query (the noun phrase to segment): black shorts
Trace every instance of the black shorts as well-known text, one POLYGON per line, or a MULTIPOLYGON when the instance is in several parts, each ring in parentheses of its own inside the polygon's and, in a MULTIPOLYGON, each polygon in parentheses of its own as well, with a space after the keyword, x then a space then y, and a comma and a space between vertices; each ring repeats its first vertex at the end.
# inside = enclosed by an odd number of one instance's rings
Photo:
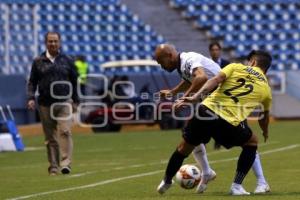
POLYGON ((234 146, 242 146, 250 139, 252 135, 252 131, 249 127, 246 122, 241 122, 238 126, 234 126, 214 113, 205 106, 200 104, 198 111, 198 117, 196 114, 187 124, 183 130, 183 137, 187 143, 197 146, 201 143, 205 144, 209 142, 212 137, 218 143, 222 145, 226 148, 230 148, 234 146))

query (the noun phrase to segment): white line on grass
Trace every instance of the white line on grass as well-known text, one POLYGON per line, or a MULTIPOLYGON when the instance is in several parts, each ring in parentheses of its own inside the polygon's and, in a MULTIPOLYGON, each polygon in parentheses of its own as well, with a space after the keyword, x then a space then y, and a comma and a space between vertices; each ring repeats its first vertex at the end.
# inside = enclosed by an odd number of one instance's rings
MULTIPOLYGON (((57 190, 53 190, 51 191, 38 193, 29 195, 23 196, 7 199, 5 200, 19 200, 31 198, 35 197, 42 196, 55 193, 58 193, 70 191, 83 189, 90 188, 115 182, 121 181, 124 180, 137 178, 141 177, 148 176, 160 173, 164 171, 165 170, 157 170, 151 172, 138 174, 129 176, 112 179, 107 180, 98 182, 91 184, 80 186, 68 188, 57 190)), ((300 144, 293 144, 295 145, 291 145, 284 147, 275 149, 259 153, 262 154, 269 154, 277 152, 284 151, 296 148, 300 146, 300 144)), ((224 159, 220 160, 210 161, 210 163, 216 163, 232 161, 237 160, 237 157, 233 157, 235 158, 224 159)))
POLYGON ((159 170, 155 171, 146 173, 138 174, 130 176, 123 177, 112 179, 107 180, 91 184, 80 186, 63 189, 59 190, 55 190, 46 192, 38 193, 25 196, 15 197, 17 198, 6 199, 9 200, 18 200, 31 198, 35 197, 42 196, 49 194, 65 192, 70 191, 82 189, 90 188, 94 187, 111 183, 129 179, 137 178, 141 177, 148 176, 160 173, 165 170, 159 170))
POLYGON ((283 151, 296 148, 300 146, 299 144, 294 144, 296 145, 292 145, 285 147, 275 149, 266 151, 260 153, 261 155, 273 153, 281 151, 283 151))
MULTIPOLYGON (((100 171, 103 172, 107 172, 115 170, 122 170, 130 168, 136 168, 148 166, 158 165, 163 164, 165 164, 169 161, 167 160, 163 160, 159 162, 158 162, 143 164, 138 164, 123 166, 116 167, 108 169, 104 169, 100 171)), ((222 149, 222 150, 211 152, 206 154, 209 155, 218 154, 220 153, 229 152, 232 150, 228 149, 222 149)), ((265 146, 273 144, 280 143, 277 141, 273 141, 275 142, 270 142, 259 145, 260 146, 265 146)), ((228 160, 229 159, 225 159, 221 160, 221 162, 226 162, 227 160, 230 161, 235 159, 237 158, 231 158, 228 160)), ((210 161, 210 163, 218 163, 219 161, 210 161)))
MULTIPOLYGON (((220 150, 207 153, 207 155, 213 155, 225 152, 229 152, 231 150, 229 149, 222 149, 220 150)), ((259 144, 258 147, 266 146, 279 143, 278 141, 272 141, 274 142, 262 143, 264 144, 259 144)))
POLYGON ((65 177, 69 178, 79 177, 83 176, 96 173, 98 171, 90 171, 92 172, 87 172, 75 174, 68 176, 65 177))
MULTIPOLYGON (((151 163, 143 164, 137 164, 125 166, 116 167, 108 169, 104 169, 99 172, 102 172, 109 172, 115 170, 122 170, 132 168, 138 168, 150 166, 165 164, 169 161, 167 160, 163 160, 165 161, 151 163)), ((91 172, 88 172, 76 174, 67 177, 72 178, 79 177, 91 174, 92 174, 96 173, 100 171, 95 171, 91 172)), ((231 158, 219 160, 211 161, 209 162, 212 163, 228 162, 231 161, 236 160, 239 158, 237 157, 233 158, 231 158)), ((260 146, 264 146, 276 143, 280 143, 278 142, 271 142, 260 145, 260 146)), ((230 150, 223 149, 216 152, 229 152, 230 150)), ((209 155, 214 154, 214 152, 210 153, 207 154, 209 155)), ((261 154, 265 154, 269 152, 267 151, 268 152, 260 153, 261 154)), ((59 178, 56 180, 60 180, 63 178, 59 178)), ((275 151, 281 150, 281 149, 282 148, 278 149, 275 151)), ((273 150, 271 150, 271 153, 273 153, 273 150)))
MULTIPOLYGON (((138 165, 140 166, 135 165, 131 166, 131 165, 124 167, 117 167, 104 170, 101 171, 105 172, 115 170, 122 170, 128 168, 133 168, 147 166, 162 164, 164 164, 168 161, 162 161, 158 163, 142 164, 138 165)), ((19 166, 0 166, 0 169, 11 169, 16 168, 14 169, 27 168, 35 168, 43 165, 45 164, 42 163, 38 164, 31 164, 19 166)), ((106 166, 120 165, 120 163, 118 162, 108 162, 104 163, 82 163, 77 165, 80 166, 101 166, 108 165, 106 166)), ((45 147, 28 147, 24 150, 27 151, 36 151, 45 149, 45 147)), ((231 151, 226 149, 222 149, 217 151, 207 153, 207 155, 213 155, 226 152, 227 152, 231 151)), ((259 147, 264 146, 280 143, 278 141, 274 141, 272 142, 265 143, 263 144, 259 144, 259 147)), ((98 151, 109 151, 109 148, 105 148, 107 149, 102 149, 98 151)), ((91 152, 96 151, 94 150, 89 151, 91 152)), ((87 152, 89 152, 88 151, 84 151, 87 152)), ((151 148, 154 149, 156 148, 151 148)), ((1 153, 0 155, 1 157, 1 153)))
MULTIPOLYGON (((292 145, 284 147, 271 150, 262 152, 259 152, 260 156, 261 155, 269 154, 277 152, 284 151, 296 148, 300 146, 300 144, 294 144, 296 145, 292 145)), ((239 158, 237 157, 233 158, 231 158, 219 160, 213 161, 209 161, 209 163, 215 163, 226 162, 236 160, 239 158)))

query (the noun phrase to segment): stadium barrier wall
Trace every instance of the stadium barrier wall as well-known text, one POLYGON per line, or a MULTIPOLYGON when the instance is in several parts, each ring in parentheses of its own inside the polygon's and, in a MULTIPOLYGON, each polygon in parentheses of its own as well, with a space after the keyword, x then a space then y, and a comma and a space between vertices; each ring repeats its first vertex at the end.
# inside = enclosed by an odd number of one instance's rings
POLYGON ((287 71, 286 74, 286 90, 288 94, 296 98, 300 101, 300 92, 299 94, 300 88, 300 72, 298 71, 287 71))
POLYGON ((25 75, 0 75, 0 105, 5 106, 5 105, 9 105, 15 118, 16 124, 24 124, 31 123, 35 121, 35 113, 27 110, 26 105, 27 98, 26 95, 26 79, 25 75))

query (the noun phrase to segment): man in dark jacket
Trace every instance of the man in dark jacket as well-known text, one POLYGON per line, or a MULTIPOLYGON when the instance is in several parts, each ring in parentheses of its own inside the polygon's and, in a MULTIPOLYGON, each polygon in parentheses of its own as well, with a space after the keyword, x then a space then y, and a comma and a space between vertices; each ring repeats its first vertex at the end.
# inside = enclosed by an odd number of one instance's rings
POLYGON ((39 112, 45 136, 45 143, 47 147, 47 150, 49 165, 48 171, 50 175, 57 175, 60 169, 63 174, 67 174, 71 172, 71 163, 73 147, 73 143, 71 135, 72 112, 75 111, 78 103, 77 86, 77 80, 78 76, 74 65, 74 61, 69 57, 60 52, 60 34, 57 32, 48 32, 45 36, 45 42, 47 50, 35 59, 33 62, 29 80, 27 87, 28 99, 28 109, 35 110, 35 93, 38 86, 38 98, 39 112))
POLYGON ((227 60, 222 58, 221 55, 222 48, 220 44, 221 43, 216 42, 212 42, 211 44, 210 42, 209 49, 210 55, 212 60, 216 62, 221 68, 223 68, 227 65, 231 63, 227 60))

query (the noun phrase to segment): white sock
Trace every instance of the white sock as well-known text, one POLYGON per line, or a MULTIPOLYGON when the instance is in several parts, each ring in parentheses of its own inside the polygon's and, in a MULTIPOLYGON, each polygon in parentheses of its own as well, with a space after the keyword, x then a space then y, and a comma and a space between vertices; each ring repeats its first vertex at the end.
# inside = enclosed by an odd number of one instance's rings
POLYGON ((211 169, 207 158, 206 149, 204 144, 199 144, 201 145, 196 146, 194 150, 193 151, 193 156, 198 165, 200 166, 204 175, 210 174, 211 169))
POLYGON ((253 171, 257 179, 257 183, 258 185, 261 184, 265 184, 267 183, 264 176, 262 166, 260 161, 260 157, 257 151, 256 154, 255 160, 252 166, 253 171))
POLYGON ((241 186, 243 185, 239 184, 233 182, 231 186, 232 187, 237 187, 235 188, 243 187, 241 186))

